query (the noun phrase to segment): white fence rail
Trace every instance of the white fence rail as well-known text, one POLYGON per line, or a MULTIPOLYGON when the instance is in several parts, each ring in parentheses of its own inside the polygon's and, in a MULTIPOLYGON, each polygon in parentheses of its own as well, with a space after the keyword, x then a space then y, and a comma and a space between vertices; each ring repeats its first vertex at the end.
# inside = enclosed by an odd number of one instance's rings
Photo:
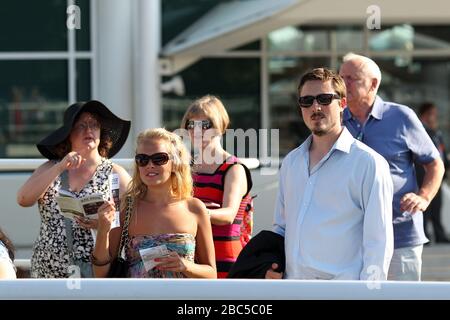
POLYGON ((116 299, 125 300, 141 300, 150 299, 173 300, 256 300, 330 299, 351 300, 379 299, 388 300, 394 299, 409 300, 446 300, 450 299, 450 283, 428 282, 396 282, 328 281, 274 280, 247 280, 229 279, 225 280, 169 279, 71 279, 27 279, 0 281, 0 299, 15 299, 26 300, 30 299, 85 300, 112 300, 116 299))

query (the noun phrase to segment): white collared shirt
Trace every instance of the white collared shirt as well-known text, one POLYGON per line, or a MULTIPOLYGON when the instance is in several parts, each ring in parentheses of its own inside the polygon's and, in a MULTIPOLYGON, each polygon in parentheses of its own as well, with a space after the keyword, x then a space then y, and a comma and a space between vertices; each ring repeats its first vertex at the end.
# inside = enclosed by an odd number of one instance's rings
POLYGON ((331 149, 309 173, 309 150, 312 139, 312 135, 299 147, 290 152, 283 161, 280 173, 280 182, 274 217, 274 231, 285 236, 286 263, 285 278, 293 279, 386 280, 393 250, 392 202, 393 187, 388 164, 383 157, 365 145, 354 139, 345 127, 340 136, 331 149))

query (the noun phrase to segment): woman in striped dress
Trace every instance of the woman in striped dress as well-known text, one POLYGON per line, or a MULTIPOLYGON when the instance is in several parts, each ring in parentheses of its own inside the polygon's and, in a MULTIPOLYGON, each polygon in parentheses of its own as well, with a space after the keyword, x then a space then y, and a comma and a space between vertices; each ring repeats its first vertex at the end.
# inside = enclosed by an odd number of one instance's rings
POLYGON ((197 100, 190 105, 182 120, 182 128, 187 129, 194 148, 193 166, 194 196, 203 201, 209 210, 212 227, 216 258, 217 274, 219 278, 226 278, 229 270, 237 258, 243 247, 240 239, 243 216, 247 206, 251 202, 250 192, 252 185, 250 170, 240 162, 238 158, 225 151, 220 143, 220 139, 229 124, 229 117, 222 103, 217 97, 207 95, 197 100))

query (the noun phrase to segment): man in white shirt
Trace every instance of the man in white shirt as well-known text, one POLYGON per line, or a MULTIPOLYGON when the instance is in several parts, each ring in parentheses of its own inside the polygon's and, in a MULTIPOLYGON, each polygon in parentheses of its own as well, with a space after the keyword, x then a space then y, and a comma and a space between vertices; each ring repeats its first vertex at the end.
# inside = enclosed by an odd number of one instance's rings
POLYGON ((305 123, 312 133, 304 143, 289 153, 284 160, 280 172, 279 188, 274 217, 274 231, 285 237, 286 268, 284 273, 276 272, 277 264, 272 265, 272 269, 267 271, 266 278, 273 279, 288 278, 286 279, 386 280, 393 249, 392 203, 393 187, 388 164, 384 158, 370 148, 355 139, 342 124, 342 113, 346 105, 346 89, 344 81, 338 74, 323 68, 318 68, 307 73, 301 78, 298 88, 300 109, 305 123))

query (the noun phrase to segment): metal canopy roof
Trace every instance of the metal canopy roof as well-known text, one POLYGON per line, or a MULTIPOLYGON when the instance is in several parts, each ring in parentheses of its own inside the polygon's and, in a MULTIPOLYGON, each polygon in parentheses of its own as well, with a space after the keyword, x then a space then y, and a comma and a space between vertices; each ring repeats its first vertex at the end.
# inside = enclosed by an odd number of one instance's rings
MULTIPOLYGON (((372 14, 368 10, 369 6, 373 5, 373 0, 342 0, 338 1, 324 0, 244 0, 223 3, 216 6, 166 45, 161 52, 161 74, 168 75, 176 73, 205 56, 220 53, 259 39, 274 30, 287 26, 306 25, 337 25, 341 24, 365 26, 367 18, 372 14)), ((450 20, 450 2, 446 0, 377 0, 376 5, 380 8, 381 28, 390 24, 412 23, 419 24, 448 24, 450 20)))
POLYGON ((168 73, 174 73, 197 60, 207 54, 222 52, 229 49, 245 44, 258 38, 273 30, 284 26, 285 24, 278 20, 279 15, 300 4, 303 0, 248 0, 246 1, 235 1, 219 4, 171 41, 162 49, 161 55, 170 59, 172 64, 168 73))

